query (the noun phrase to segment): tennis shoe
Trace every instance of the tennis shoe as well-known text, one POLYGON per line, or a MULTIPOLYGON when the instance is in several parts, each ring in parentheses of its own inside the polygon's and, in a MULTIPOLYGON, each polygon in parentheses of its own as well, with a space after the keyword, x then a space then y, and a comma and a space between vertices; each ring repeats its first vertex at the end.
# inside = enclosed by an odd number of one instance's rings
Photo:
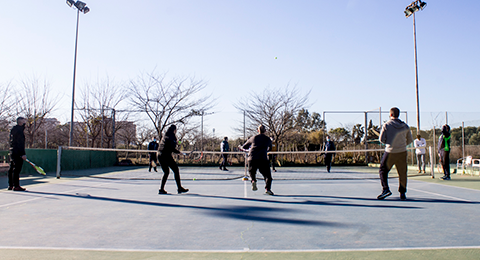
POLYGON ((378 196, 377 197, 378 200, 382 200, 391 195, 392 195, 391 191, 389 190, 385 190, 378 196))
POLYGON ((274 193, 270 190, 266 190, 265 195, 272 195, 273 197, 274 193))
POLYGON ((257 186, 257 182, 255 181, 253 181, 252 184, 252 189, 253 191, 257 191, 258 190, 257 186))
POLYGON ((400 199, 403 201, 407 200, 406 195, 405 193, 400 193, 400 199))
POLYGON ((446 180, 451 180, 450 176, 444 176, 439 179, 446 180))
POLYGON ((8 189, 9 190, 13 190, 13 186, 9 186, 8 189))
POLYGON ((15 188, 14 186, 13 191, 26 191, 26 188, 25 188, 18 186, 16 187, 15 188))
POLYGON ((178 192, 178 194, 185 193, 189 191, 189 189, 186 189, 182 187, 177 190, 178 192))
POLYGON ((162 189, 160 191, 159 189, 159 194, 167 194, 167 191, 162 189))

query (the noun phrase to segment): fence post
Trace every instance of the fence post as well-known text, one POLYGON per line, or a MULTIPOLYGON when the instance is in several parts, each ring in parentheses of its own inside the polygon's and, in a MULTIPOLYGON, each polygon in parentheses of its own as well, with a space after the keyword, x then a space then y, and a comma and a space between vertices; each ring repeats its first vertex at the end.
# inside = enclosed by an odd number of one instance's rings
POLYGON ((435 160, 436 161, 435 159, 433 150, 431 146, 429 146, 430 163, 431 171, 431 178, 434 178, 435 160))
POLYGON ((62 146, 59 146, 57 152, 57 165, 56 178, 59 179, 60 179, 61 165, 61 158, 62 150, 62 146))

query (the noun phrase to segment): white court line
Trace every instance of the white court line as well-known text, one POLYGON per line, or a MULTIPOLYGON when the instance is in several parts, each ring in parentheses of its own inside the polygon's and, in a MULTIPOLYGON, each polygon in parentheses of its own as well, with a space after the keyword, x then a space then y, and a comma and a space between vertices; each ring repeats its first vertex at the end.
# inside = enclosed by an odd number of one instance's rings
MULTIPOLYGON (((6 204, 0 205, 0 208, 8 207, 11 206, 25 203, 41 199, 46 198, 57 196, 56 194, 51 194, 53 195, 44 195, 33 198, 20 201, 18 201, 6 204)), ((107 182, 87 187, 79 188, 63 192, 61 193, 70 193, 78 191, 95 187, 103 186, 109 184, 111 184, 107 182)), ((28 189, 26 192, 23 192, 24 195, 26 193, 28 196, 28 189)), ((18 193, 19 196, 20 194, 19 192, 15 192, 18 193)))
MULTIPOLYGON (((408 187, 408 184, 407 186, 407 190, 411 190, 424 193, 438 196, 453 199, 468 202, 473 202, 473 201, 456 197, 445 195, 438 193, 426 191, 408 187)), ((418 180, 414 180, 420 182, 429 184, 440 185, 449 187, 456 188, 464 189, 477 191, 478 190, 454 186, 450 186, 441 184, 426 182, 418 180)), ((379 181, 372 180, 368 180, 366 181, 373 182, 377 182, 379 181)))
POLYGON ((413 188, 409 188, 407 189, 415 191, 425 193, 442 197, 458 200, 468 202, 473 202, 473 201, 456 197, 445 195, 433 192, 430 192, 413 188))
POLYGON ((5 249, 39 250, 78 251, 101 251, 124 252, 156 252, 201 253, 242 253, 246 252, 259 253, 299 253, 344 252, 357 252, 380 251, 398 251, 421 250, 437 250, 460 249, 480 249, 480 246, 460 246, 438 247, 415 247, 393 248, 370 248, 348 249, 315 249, 281 250, 245 250, 247 249, 239 250, 176 250, 162 249, 158 250, 152 249, 129 249, 107 248, 72 248, 50 247, 12 247, 0 246, 0 250, 5 249))

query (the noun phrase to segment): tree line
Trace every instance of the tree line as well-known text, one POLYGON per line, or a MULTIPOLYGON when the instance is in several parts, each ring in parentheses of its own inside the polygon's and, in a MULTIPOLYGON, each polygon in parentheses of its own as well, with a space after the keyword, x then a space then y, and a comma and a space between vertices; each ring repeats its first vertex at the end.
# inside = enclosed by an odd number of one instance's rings
MULTIPOLYGON (((77 120, 74 124, 73 145, 87 147, 122 147, 136 149, 145 149, 148 142, 154 135, 160 139, 169 125, 176 124, 178 129, 177 135, 183 150, 218 150, 222 138, 208 135, 200 131, 199 118, 211 112, 215 106, 215 99, 205 91, 207 83, 194 77, 172 77, 155 72, 143 73, 128 82, 120 82, 107 78, 83 85, 75 103, 75 112, 77 120)), ((381 128, 370 120, 367 126, 356 124, 350 127, 342 127, 332 128, 326 131, 327 125, 318 112, 308 111, 310 92, 302 93, 297 86, 287 86, 275 89, 267 88, 239 98, 233 106, 246 117, 245 125, 235 128, 238 138, 231 138, 232 148, 244 142, 246 138, 255 134, 258 125, 263 124, 280 151, 304 151, 321 150, 327 133, 335 141, 338 149, 361 149, 367 141, 370 149, 378 146, 378 134, 381 128)), ((68 145, 70 122, 62 124, 51 118, 52 112, 57 108, 60 98, 51 89, 47 80, 34 76, 17 82, 0 83, 0 149, 4 150, 8 149, 8 134, 17 116, 24 116, 27 120, 25 134, 27 148, 55 148, 68 145)), ((480 127, 465 127, 466 144, 475 145, 480 144, 480 127)), ((452 133, 452 146, 461 145, 461 128, 453 128, 452 133)), ((426 140, 433 135, 433 130, 421 131, 426 140)), ((439 128, 436 134, 440 134, 439 128)))

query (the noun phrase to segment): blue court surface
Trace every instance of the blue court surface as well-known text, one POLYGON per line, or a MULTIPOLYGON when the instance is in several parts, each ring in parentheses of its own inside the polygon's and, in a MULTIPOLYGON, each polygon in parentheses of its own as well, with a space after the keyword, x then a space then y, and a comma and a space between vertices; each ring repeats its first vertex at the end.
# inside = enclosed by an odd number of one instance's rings
MULTIPOLYGON (((159 257, 177 259, 213 258, 224 259, 248 259, 262 253, 267 259, 269 254, 281 254, 271 259, 319 259, 321 255, 341 259, 343 252, 349 253, 344 258, 374 258, 371 252, 393 252, 387 258, 406 252, 430 252, 430 256, 446 257, 450 254, 463 259, 480 259, 480 190, 409 179, 407 201, 400 201, 398 191, 398 178, 389 179, 393 195, 382 201, 375 199, 381 191, 380 182, 375 174, 344 168, 336 168, 329 174, 322 168, 315 170, 317 178, 306 177, 293 180, 282 180, 282 167, 274 176, 272 189, 274 196, 264 195, 263 180, 259 180, 259 191, 252 191, 250 183, 234 176, 242 176, 244 168, 230 168, 231 178, 202 177, 201 173, 214 176, 218 174, 218 168, 198 167, 180 167, 184 187, 191 189, 187 194, 177 194, 175 182, 172 178, 166 184, 167 195, 158 195, 160 173, 149 173, 146 168, 116 168, 99 170, 89 177, 72 177, 36 176, 22 177, 21 183, 29 192, 13 192, 6 189, 6 178, 1 176, 0 205, 0 253, 7 259, 85 259, 89 258, 108 259, 155 259, 159 257)), ((304 174, 315 174, 307 169, 304 174)))

